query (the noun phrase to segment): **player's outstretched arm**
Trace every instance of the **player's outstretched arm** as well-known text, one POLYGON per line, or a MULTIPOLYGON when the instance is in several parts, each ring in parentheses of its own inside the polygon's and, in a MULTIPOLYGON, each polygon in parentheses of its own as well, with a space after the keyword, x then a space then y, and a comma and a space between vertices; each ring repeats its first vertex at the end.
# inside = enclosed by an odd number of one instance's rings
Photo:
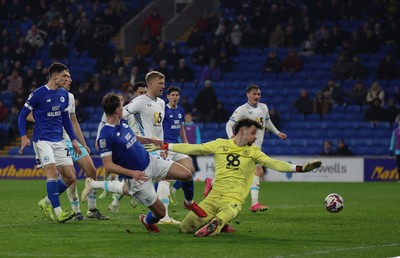
POLYGON ((313 160, 315 161, 310 161, 306 163, 302 166, 297 166, 296 168, 296 172, 309 172, 317 168, 321 167, 322 163, 320 160, 313 160), (302 171, 297 171, 300 170, 302 171))

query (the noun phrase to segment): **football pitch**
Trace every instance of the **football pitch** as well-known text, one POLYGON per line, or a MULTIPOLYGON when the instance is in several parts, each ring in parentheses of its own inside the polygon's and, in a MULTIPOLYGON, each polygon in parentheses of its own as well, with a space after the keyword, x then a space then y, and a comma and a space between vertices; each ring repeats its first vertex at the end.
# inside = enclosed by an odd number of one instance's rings
MULTIPOLYGON (((86 220, 80 222, 70 221, 64 224, 47 221, 36 203, 45 193, 45 180, 0 180, 0 257, 389 257, 400 256, 400 183, 286 183, 270 182, 262 184, 260 197, 262 203, 268 204, 271 209, 262 213, 251 213, 249 209, 250 202, 249 197, 238 217, 231 224, 237 231, 233 233, 222 233, 215 237, 197 238, 190 234, 179 234, 177 225, 159 225, 161 234, 147 233, 138 218, 141 213, 146 213, 147 209, 140 205, 136 209, 132 209, 126 196, 120 203, 120 214, 112 214, 106 209, 112 198, 97 201, 98 207, 102 212, 110 217, 109 221, 86 220), (339 213, 327 213, 323 204, 324 198, 335 191, 344 198, 345 208, 339 213)), ((170 216, 181 221, 187 212, 181 205, 170 206, 170 216)), ((195 198, 197 202, 201 201, 204 182, 197 182, 195 198)), ((70 209, 65 193, 61 199, 64 210, 70 209)), ((179 202, 184 201, 181 189, 178 193, 179 202)), ((86 212, 87 204, 82 203, 81 210, 86 212)), ((79 189, 83 188, 83 181, 79 181, 79 189)))

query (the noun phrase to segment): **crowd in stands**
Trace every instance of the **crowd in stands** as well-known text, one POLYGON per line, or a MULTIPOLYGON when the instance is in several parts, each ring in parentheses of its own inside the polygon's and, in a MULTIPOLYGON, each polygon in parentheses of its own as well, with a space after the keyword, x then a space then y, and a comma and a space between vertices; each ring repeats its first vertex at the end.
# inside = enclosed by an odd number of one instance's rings
MULTIPOLYGON (((223 108, 228 104, 220 100, 215 88, 218 82, 228 81, 231 75, 239 72, 243 64, 237 61, 240 56, 247 55, 242 49, 259 49, 260 58, 254 61, 253 70, 264 80, 274 80, 277 76, 286 75, 290 78, 298 78, 310 59, 317 58, 327 65, 326 85, 321 85, 317 92, 306 88, 299 88, 300 95, 293 105, 301 114, 327 114, 337 105, 364 105, 364 119, 368 121, 388 121, 395 123, 399 113, 400 96, 392 82, 400 78, 398 62, 400 55, 399 3, 393 0, 346 1, 342 0, 295 1, 250 0, 234 1, 222 0, 218 10, 206 12, 193 26, 186 42, 162 42, 161 28, 164 20, 155 8, 143 22, 140 36, 141 40, 134 48, 136 53, 127 64, 109 39, 121 26, 120 22, 127 12, 129 1, 116 0, 108 1, 58 1, 57 4, 43 0, 33 4, 28 1, 1 1, 0 12, 1 29, 0 46, 0 91, 11 93, 12 100, 7 100, 8 114, 11 114, 11 107, 19 109, 31 91, 46 81, 48 61, 59 60, 68 64, 68 59, 72 54, 78 58, 86 56, 95 60, 93 70, 80 80, 75 80, 72 88, 81 107, 99 106, 99 101, 106 91, 115 90, 123 93, 127 102, 132 98, 132 84, 142 80, 146 72, 157 69, 166 75, 167 83, 183 86, 183 97, 185 83, 196 84, 197 96, 186 98, 186 110, 194 113, 197 122, 218 122, 226 120, 233 107, 223 108), (48 60, 43 59, 44 48, 48 53, 48 60)), ((272 114, 279 121, 279 111, 271 108, 272 114)))

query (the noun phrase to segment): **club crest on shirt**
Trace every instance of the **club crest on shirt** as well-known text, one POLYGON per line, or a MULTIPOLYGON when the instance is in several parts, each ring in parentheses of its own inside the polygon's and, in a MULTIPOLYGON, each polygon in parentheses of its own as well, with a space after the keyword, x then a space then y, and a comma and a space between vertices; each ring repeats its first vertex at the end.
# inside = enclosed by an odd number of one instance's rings
POLYGON ((106 146, 106 139, 101 139, 100 138, 99 143, 100 148, 104 149, 106 146))
POLYGON ((44 162, 48 162, 49 161, 49 157, 47 156, 46 156, 43 158, 44 162))
POLYGON ((242 151, 243 155, 244 156, 248 156, 250 153, 251 152, 247 149, 245 149, 242 151))
POLYGON ((60 100, 62 103, 65 102, 65 98, 62 96, 61 95, 60 100))
POLYGON ((124 123, 121 125, 125 128, 128 128, 129 127, 128 124, 124 123))
POLYGON ((180 119, 182 118, 182 114, 179 113, 178 116, 179 120, 180 119))

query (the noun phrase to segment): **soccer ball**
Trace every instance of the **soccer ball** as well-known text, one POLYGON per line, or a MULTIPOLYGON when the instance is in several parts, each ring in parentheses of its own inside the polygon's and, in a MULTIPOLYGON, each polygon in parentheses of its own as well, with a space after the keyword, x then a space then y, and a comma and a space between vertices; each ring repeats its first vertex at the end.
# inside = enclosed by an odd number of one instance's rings
POLYGON ((332 213, 340 212, 343 209, 344 205, 344 201, 342 197, 338 194, 334 193, 330 193, 325 199, 324 203, 327 210, 328 211, 332 213))

